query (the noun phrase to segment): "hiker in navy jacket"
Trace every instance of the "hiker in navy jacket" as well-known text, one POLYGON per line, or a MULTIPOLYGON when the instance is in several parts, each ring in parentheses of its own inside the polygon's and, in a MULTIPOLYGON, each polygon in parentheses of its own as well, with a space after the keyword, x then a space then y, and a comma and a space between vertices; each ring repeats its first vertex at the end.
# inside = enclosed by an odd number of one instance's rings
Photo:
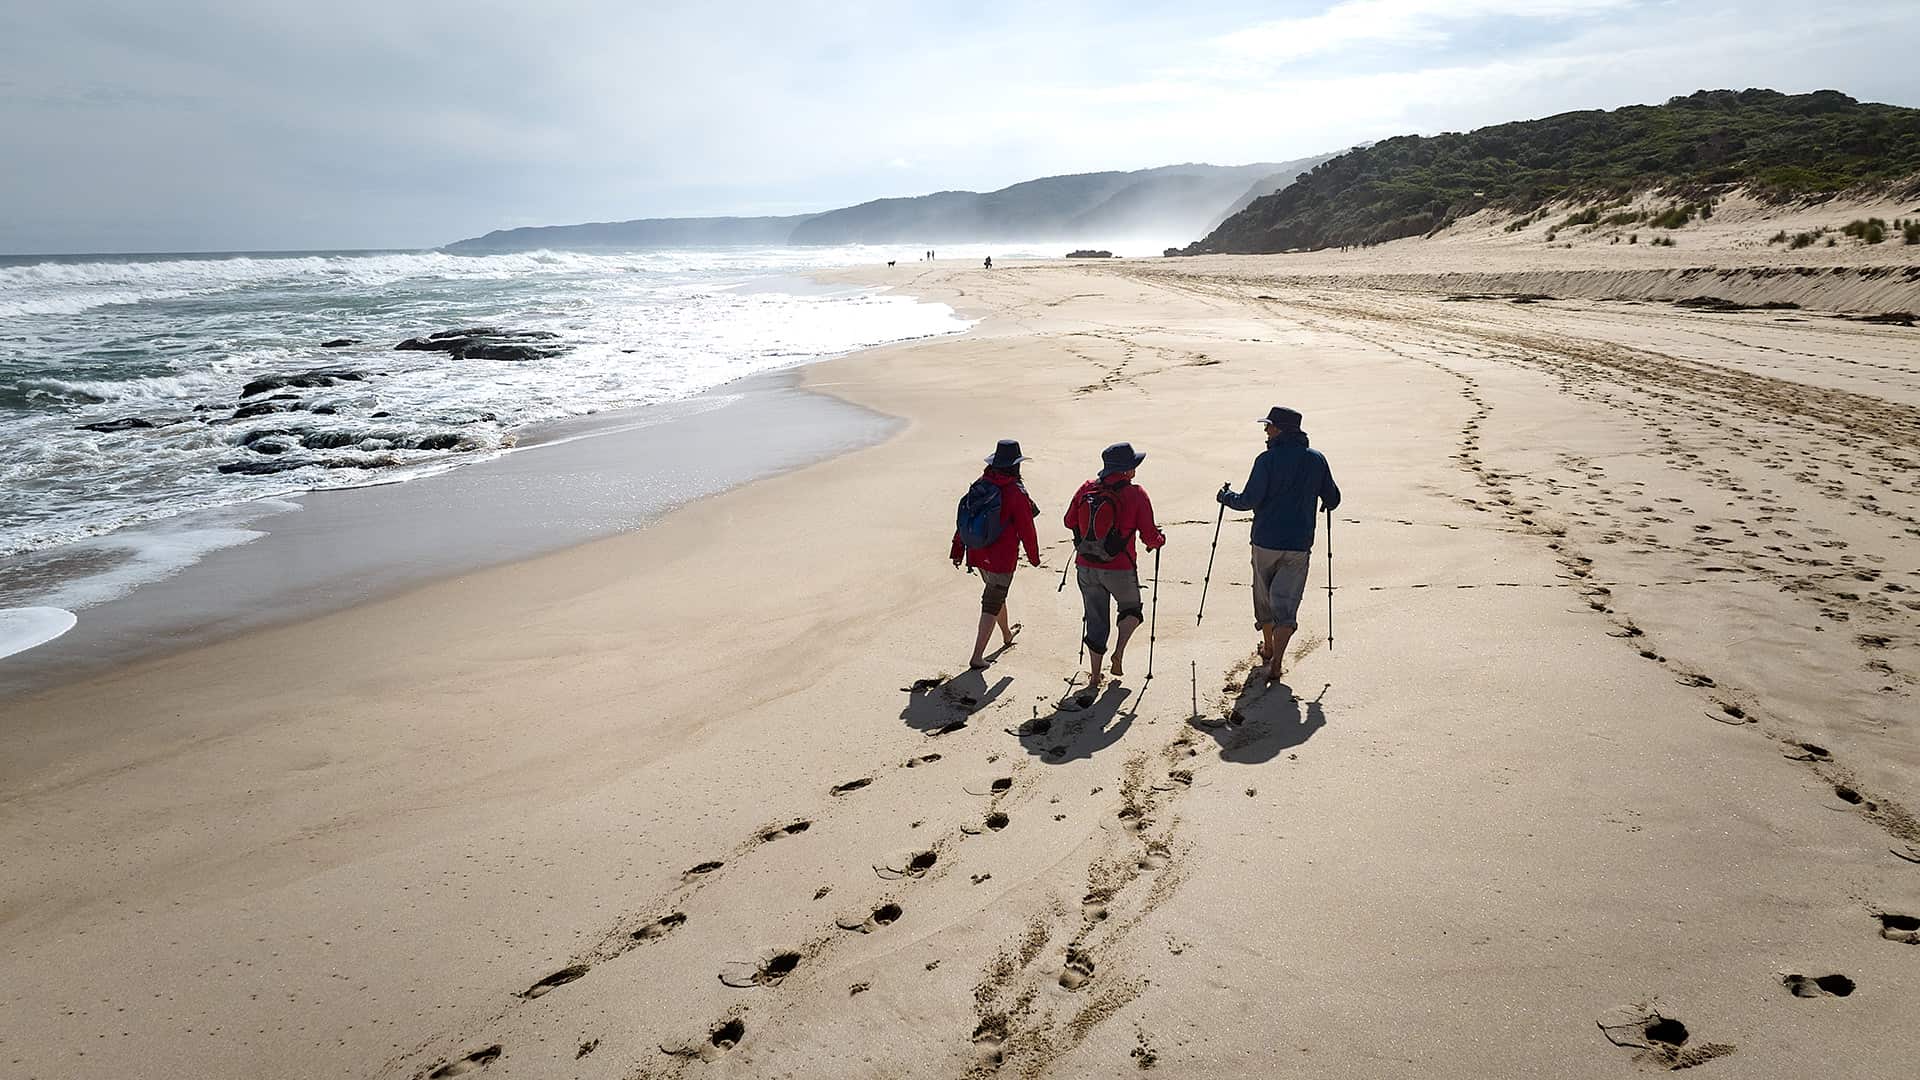
POLYGON ((1217 496, 1219 502, 1236 510, 1255 512, 1251 533, 1255 619, 1262 636, 1259 654, 1269 662, 1268 680, 1281 678, 1284 651, 1297 627, 1297 611, 1304 593, 1318 510, 1335 510, 1342 499, 1323 454, 1310 448, 1298 411, 1276 406, 1261 421, 1265 430, 1268 448, 1256 458, 1244 492, 1236 494, 1224 483, 1217 496))
POLYGON ((978 631, 969 667, 976 670, 989 666, 984 652, 996 623, 1002 634, 1002 648, 1012 647, 1018 626, 1009 624, 1007 601, 1013 575, 1018 565, 1019 548, 1024 547, 1030 565, 1040 566, 1034 520, 1038 513, 1020 479, 1019 463, 1025 459, 1016 440, 1000 440, 993 455, 987 458, 981 480, 997 487, 1001 506, 999 535, 985 547, 967 548, 958 529, 952 540, 950 558, 956 568, 961 566, 964 552, 966 566, 978 571, 984 583, 978 631))

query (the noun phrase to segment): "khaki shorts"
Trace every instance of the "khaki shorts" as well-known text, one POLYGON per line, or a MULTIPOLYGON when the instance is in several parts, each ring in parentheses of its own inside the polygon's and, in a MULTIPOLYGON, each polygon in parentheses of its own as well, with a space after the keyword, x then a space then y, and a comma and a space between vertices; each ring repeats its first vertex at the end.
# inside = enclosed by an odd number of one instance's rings
POLYGON ((1001 573, 979 570, 978 572, 984 583, 981 603, 982 613, 989 615, 997 615, 1005 607, 1014 573, 1001 573))
POLYGON ((1310 551, 1275 550, 1252 545, 1253 582, 1252 586, 1256 627, 1263 629, 1270 625, 1297 628, 1298 609, 1305 590, 1311 555, 1310 551))

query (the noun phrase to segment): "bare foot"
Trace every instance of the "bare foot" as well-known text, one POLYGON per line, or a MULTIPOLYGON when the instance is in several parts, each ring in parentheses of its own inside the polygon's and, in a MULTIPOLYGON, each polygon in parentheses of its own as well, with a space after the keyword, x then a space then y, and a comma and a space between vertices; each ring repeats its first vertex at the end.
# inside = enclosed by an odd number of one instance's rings
POLYGON ((1015 638, 1019 633, 1022 628, 1023 624, 1016 623, 1011 625, 1008 631, 1003 634, 1003 641, 1002 648, 1011 648, 1015 643, 1015 638))
POLYGON ((1110 667, 1113 675, 1117 677, 1124 674, 1122 667, 1122 655, 1116 652, 1112 659, 1110 667))
POLYGON ((969 668, 972 670, 983 670, 990 666, 990 662, 982 657, 975 657, 969 661, 969 668))
POLYGON ((1269 683, 1282 681, 1283 675, 1280 662, 1277 660, 1268 666, 1267 671, 1267 679, 1269 683))

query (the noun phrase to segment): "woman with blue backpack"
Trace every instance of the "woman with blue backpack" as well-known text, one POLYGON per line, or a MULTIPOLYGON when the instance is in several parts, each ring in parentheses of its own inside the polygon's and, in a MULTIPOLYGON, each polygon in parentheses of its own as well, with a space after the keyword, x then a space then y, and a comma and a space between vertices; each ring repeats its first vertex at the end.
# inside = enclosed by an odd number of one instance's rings
POLYGON ((999 440, 994 454, 985 459, 986 468, 960 501, 950 558, 957 569, 964 562, 969 569, 978 571, 984 583, 977 634, 969 666, 976 671, 989 665, 984 652, 996 624, 1002 633, 1002 649, 1012 646, 1017 628, 1009 623, 1007 600, 1020 549, 1024 547, 1029 565, 1040 566, 1034 520, 1039 512, 1021 482, 1019 464, 1025 460, 1017 440, 999 440))

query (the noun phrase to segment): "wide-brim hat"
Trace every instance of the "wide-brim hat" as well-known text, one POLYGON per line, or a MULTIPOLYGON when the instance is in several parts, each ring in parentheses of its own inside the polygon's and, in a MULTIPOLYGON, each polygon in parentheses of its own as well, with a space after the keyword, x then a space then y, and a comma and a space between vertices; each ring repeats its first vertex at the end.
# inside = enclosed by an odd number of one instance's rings
POLYGON ((1102 466, 1099 475, 1103 477, 1133 470, 1148 456, 1143 452, 1136 452, 1130 443, 1123 442, 1110 445, 1102 451, 1102 466))
POLYGON ((1001 468, 1007 468, 1026 460, 1017 440, 1005 439, 998 442, 994 453, 983 459, 988 465, 1001 468))
POLYGON ((1285 429, 1298 429, 1302 421, 1302 414, 1295 410, 1280 406, 1273 406, 1268 414, 1256 421, 1263 424, 1270 424, 1285 429))

